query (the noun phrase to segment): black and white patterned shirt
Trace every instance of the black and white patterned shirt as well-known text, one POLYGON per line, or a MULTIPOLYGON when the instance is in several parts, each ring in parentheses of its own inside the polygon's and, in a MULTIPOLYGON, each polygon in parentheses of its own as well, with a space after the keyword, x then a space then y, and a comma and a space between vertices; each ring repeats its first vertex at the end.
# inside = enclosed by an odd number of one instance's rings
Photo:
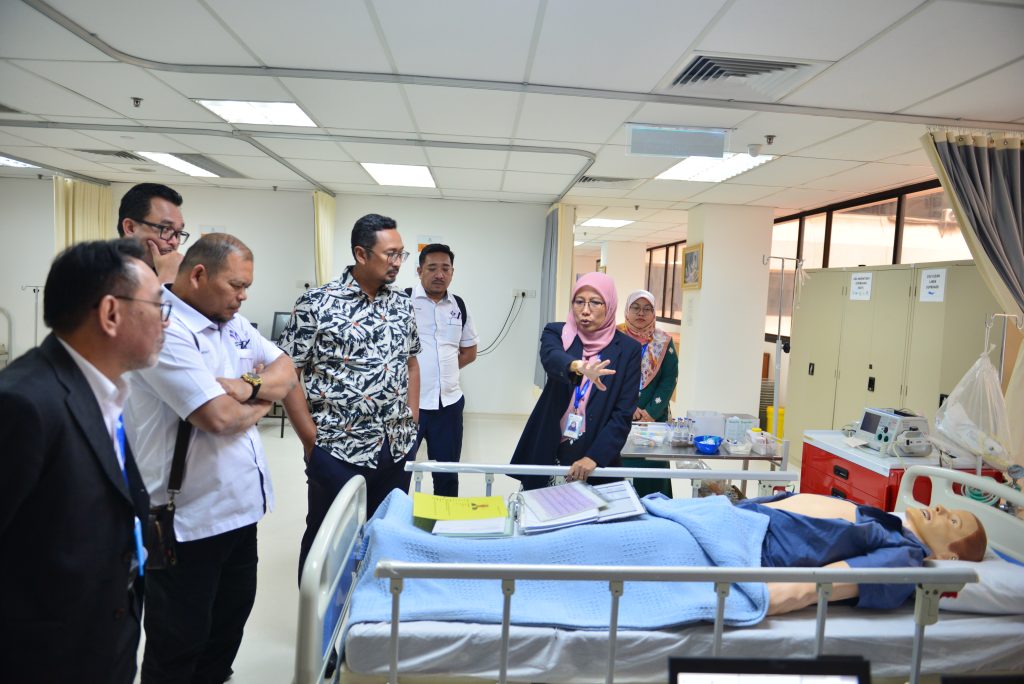
POLYGON ((416 427, 408 404, 408 359, 421 351, 412 304, 406 294, 384 285, 372 301, 363 293, 349 266, 340 277, 320 287, 308 290, 297 301, 292 316, 280 339, 280 346, 303 371, 306 393, 312 417, 317 426, 317 444, 339 459, 360 466, 377 467, 376 460, 386 434, 394 458, 397 462, 410 451, 415 440, 416 427))

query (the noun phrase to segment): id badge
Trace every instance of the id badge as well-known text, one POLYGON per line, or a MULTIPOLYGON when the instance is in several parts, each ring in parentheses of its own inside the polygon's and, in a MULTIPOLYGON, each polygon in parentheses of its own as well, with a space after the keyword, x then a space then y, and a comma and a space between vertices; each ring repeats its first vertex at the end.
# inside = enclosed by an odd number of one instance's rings
POLYGON ((582 433, 583 423, 583 416, 575 413, 570 413, 567 417, 565 429, 563 433, 563 436, 572 440, 579 439, 582 433))

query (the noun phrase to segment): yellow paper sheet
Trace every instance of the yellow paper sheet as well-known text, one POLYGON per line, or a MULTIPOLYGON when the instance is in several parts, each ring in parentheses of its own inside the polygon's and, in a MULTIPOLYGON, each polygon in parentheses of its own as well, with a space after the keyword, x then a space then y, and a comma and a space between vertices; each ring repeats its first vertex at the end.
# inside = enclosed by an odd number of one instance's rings
POLYGON ((449 497, 432 495, 416 492, 413 497, 414 508, 413 513, 414 518, 423 518, 435 520, 470 520, 503 517, 507 517, 508 513, 504 500, 500 496, 480 497, 449 497))

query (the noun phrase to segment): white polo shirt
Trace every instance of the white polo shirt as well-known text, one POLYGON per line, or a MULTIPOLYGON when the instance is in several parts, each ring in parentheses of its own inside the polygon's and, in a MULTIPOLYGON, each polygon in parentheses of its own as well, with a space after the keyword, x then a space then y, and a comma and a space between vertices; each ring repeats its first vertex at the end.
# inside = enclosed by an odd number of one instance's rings
MULTIPOLYGON (((248 320, 237 314, 226 324, 215 324, 164 287, 163 300, 172 302, 173 310, 156 367, 128 373, 130 393, 125 409, 126 431, 153 505, 168 503, 167 489, 179 418, 186 418, 203 404, 225 393, 216 377, 236 378, 260 364, 269 365, 283 352, 260 335, 248 320)), ((273 507, 273 492, 258 430, 254 425, 244 432, 228 436, 217 436, 193 427, 181 491, 176 498, 175 530, 178 541, 190 541, 218 535, 256 522, 273 507)))
POLYGON ((462 321, 460 309, 453 296, 449 292, 437 303, 428 297, 422 285, 418 283, 413 289, 411 297, 416 314, 417 326, 422 350, 417 356, 420 372, 420 409, 435 410, 439 408, 439 400, 445 407, 456 403, 463 395, 459 382, 458 354, 460 347, 471 347, 478 344, 478 336, 467 308, 466 320, 462 321))

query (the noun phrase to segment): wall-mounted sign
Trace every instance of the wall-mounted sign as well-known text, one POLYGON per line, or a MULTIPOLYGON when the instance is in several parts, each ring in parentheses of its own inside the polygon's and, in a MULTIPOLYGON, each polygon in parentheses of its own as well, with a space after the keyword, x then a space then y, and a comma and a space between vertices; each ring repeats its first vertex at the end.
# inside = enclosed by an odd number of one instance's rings
POLYGON ((871 299, 871 294, 873 273, 869 272, 851 273, 850 296, 850 300, 860 300, 867 301, 871 299))
POLYGON ((938 269, 926 269, 921 271, 921 280, 919 290, 919 302, 940 302, 944 301, 944 293, 946 278, 946 268, 940 268, 938 269))

